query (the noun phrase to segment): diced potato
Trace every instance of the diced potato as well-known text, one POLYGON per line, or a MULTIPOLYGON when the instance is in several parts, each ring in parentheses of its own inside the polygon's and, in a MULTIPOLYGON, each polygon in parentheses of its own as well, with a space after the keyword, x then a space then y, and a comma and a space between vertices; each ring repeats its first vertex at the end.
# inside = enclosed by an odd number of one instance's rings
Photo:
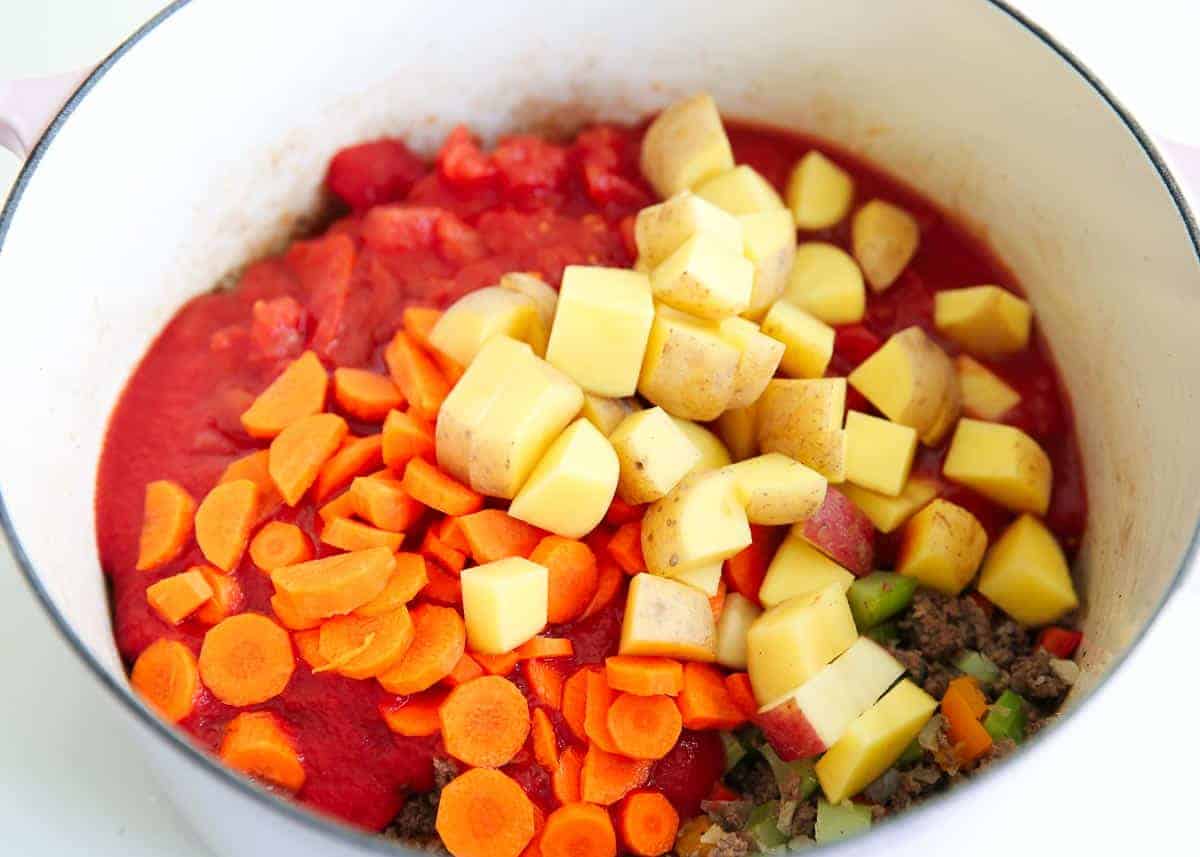
POLYGON ((733 409, 747 407, 757 401, 768 383, 773 377, 784 355, 785 347, 783 343, 761 332, 759 326, 744 318, 732 317, 723 320, 720 324, 721 335, 728 342, 736 347, 741 354, 735 376, 734 392, 726 408, 733 409))
POLYGON ((649 279, 646 275, 623 269, 576 266, 568 266, 564 272, 555 319, 546 353, 546 359, 573 379, 588 392, 611 397, 631 396, 635 390, 654 314, 649 279))
POLYGON ((786 351, 779 367, 786 375, 798 378, 819 378, 823 376, 832 357, 836 332, 831 327, 789 301, 780 299, 774 304, 763 318, 761 328, 763 333, 785 344, 786 351))
POLYGON ((630 581, 619 647, 620 655, 661 656, 707 662, 715 661, 717 641, 716 628, 707 596, 698 589, 678 581, 649 574, 637 574, 630 581))
POLYGON ((938 292, 935 296, 935 324, 940 331, 973 354, 985 357, 999 357, 1023 350, 1028 344, 1032 321, 1032 309, 1028 303, 1013 293, 993 284, 938 292))
POLYGON ((796 239, 795 228, 790 215, 786 210, 773 210, 752 214, 742 215, 737 218, 743 227, 744 255, 754 265, 754 277, 749 305, 743 315, 755 320, 759 319, 780 296, 785 289, 796 251, 796 239))
POLYGON ((730 466, 729 470, 734 477, 745 503, 747 516, 751 523, 766 525, 788 525, 805 519, 818 509, 824 501, 828 481, 820 474, 797 461, 779 453, 767 453, 730 466))
POLYGON ((893 284, 916 254, 920 239, 919 227, 915 219, 906 211, 890 203, 875 198, 862 206, 855 214, 852 223, 852 243, 853 253, 874 292, 882 292, 893 284))
POLYGON ((526 295, 496 286, 491 286, 466 294, 447 309, 430 332, 430 344, 462 366, 468 366, 485 343, 494 336, 503 335, 528 343, 537 351, 540 344, 544 352, 544 330, 536 302, 526 295))
POLYGON ((545 567, 520 557, 513 557, 462 570, 461 575, 463 613, 470 650, 486 654, 499 654, 511 651, 543 630, 547 623, 548 609, 548 572, 545 567))
POLYGON ((640 209, 635 222, 635 238, 639 259, 651 271, 672 255, 688 240, 698 234, 708 234, 739 256, 743 251, 743 226, 736 217, 689 191, 684 190, 659 204, 640 209))
POLYGON ((735 215, 745 215, 787 209, 778 193, 762 175, 748 165, 740 165, 706 180, 694 188, 697 195, 728 212, 735 215))
POLYGON ((762 452, 780 452, 821 473, 832 483, 841 483, 845 478, 845 432, 840 428, 845 408, 846 380, 842 378, 795 380, 775 379, 769 383, 756 408, 758 445, 762 452))
POLYGON ((537 307, 547 338, 552 327, 556 312, 558 297, 558 292, 536 275, 522 272, 510 272, 501 276, 499 286, 525 295, 533 300, 537 307))
POLYGON ((962 507, 943 499, 934 499, 907 522, 902 537, 896 564, 897 571, 947 595, 958 595, 973 579, 986 550, 988 541, 986 532, 973 514, 962 507))
POLYGON ((753 265, 721 239, 708 233, 698 233, 684 242, 674 253, 656 267, 651 274, 651 286, 654 298, 671 307, 703 319, 718 320, 737 315, 749 306, 754 271, 753 265))
POLYGON ((985 559, 977 588, 985 596, 1016 621, 1028 626, 1038 626, 1052 623, 1077 607, 1079 602, 1062 549, 1052 534, 1040 520, 1026 514, 1018 518, 997 540, 985 559))
POLYGON ((750 627, 763 611, 753 602, 736 592, 731 592, 726 597, 724 606, 717 627, 717 662, 728 669, 735 670, 745 670, 747 666, 747 636, 750 627))
POLYGON ((962 394, 962 410, 966 416, 989 421, 998 420, 1021 401, 1020 394, 984 365, 967 355, 959 355, 955 361, 962 394))
POLYGON ((756 700, 775 700, 800 686, 854 643, 858 634, 844 591, 840 584, 834 583, 816 592, 790 599, 767 610, 752 625, 747 636, 747 659, 749 676, 756 700))
POLYGON ((647 129, 643 139, 640 163, 642 172, 660 196, 666 198, 734 167, 733 154, 714 100, 708 93, 699 93, 669 106, 660 113, 647 129))
POLYGON ((891 496, 898 496, 907 482, 914 458, 918 442, 916 430, 910 427, 851 410, 846 417, 846 481, 891 496))
POLYGON ((707 473, 729 465, 732 461, 728 451, 719 437, 708 429, 692 421, 672 416, 677 426, 700 453, 700 457, 688 472, 688 476, 707 473))
POLYGON ((606 436, 610 435, 627 416, 641 409, 635 398, 609 398, 585 392, 584 403, 581 415, 589 421, 606 436))
POLYGON ((885 533, 893 532, 938 495, 940 488, 936 479, 922 476, 910 476, 899 496, 892 497, 847 483, 840 489, 871 521, 875 528, 885 533))
POLYGON ((746 407, 726 410, 718 419, 716 423, 717 433, 734 461, 741 461, 755 456, 758 452, 756 404, 746 407))
POLYGON ((625 501, 635 505, 659 500, 674 488, 700 459, 701 454, 675 422, 662 408, 656 407, 630 414, 609 437, 620 464, 620 475, 616 493, 625 501))
POLYGON ((786 189, 786 197, 797 227, 808 230, 818 230, 832 227, 844 218, 849 210, 853 196, 854 184, 851 175, 817 150, 811 150, 798 161, 791 172, 786 189))
POLYGON ((803 596, 835 584, 843 591, 847 591, 854 580, 854 575, 799 536, 789 535, 779 547, 768 568, 759 592, 759 599, 765 606, 770 607, 796 597, 803 596))
POLYGON ((711 598, 717 595, 722 577, 723 561, 719 561, 711 564, 680 572, 674 576, 674 579, 700 590, 706 597, 711 598))
POLYGON ((861 271, 852 257, 836 245, 823 242, 806 242, 798 246, 783 298, 828 325, 840 325, 860 322, 865 314, 866 291, 861 271))
POLYGON ((733 394, 737 368, 741 356, 737 349, 721 338, 719 326, 660 305, 657 309, 647 344, 639 382, 637 388, 643 397, 677 417, 705 421, 714 419, 725 410, 733 394))
POLYGON ((564 537, 579 538, 592 531, 604 517, 615 493, 618 479, 618 459, 611 443, 586 419, 580 418, 570 425, 550 446, 511 503, 509 514, 516 518, 564 537))
POLYGON ((883 346, 855 369, 849 376, 849 382, 890 420, 916 429, 922 443, 935 446, 953 426, 961 411, 961 392, 953 361, 919 327, 913 326, 892 335, 883 346))
POLYGON ((1051 461, 1043 449, 1027 434, 1016 427, 964 418, 959 422, 943 465, 943 474, 946 478, 967 486, 997 503, 1015 511, 1044 515, 1049 507, 1053 478, 1051 461))
POLYGON ((937 707, 937 702, 910 680, 903 679, 868 710, 858 717, 815 765, 815 772, 826 798, 835 803, 850 799, 890 768, 930 719, 937 707))
POLYGON ((674 576, 682 571, 710 564, 736 554, 751 543, 749 524, 732 474, 724 469, 687 477, 669 493, 649 507, 642 521, 642 548, 647 567, 654 574, 674 576))

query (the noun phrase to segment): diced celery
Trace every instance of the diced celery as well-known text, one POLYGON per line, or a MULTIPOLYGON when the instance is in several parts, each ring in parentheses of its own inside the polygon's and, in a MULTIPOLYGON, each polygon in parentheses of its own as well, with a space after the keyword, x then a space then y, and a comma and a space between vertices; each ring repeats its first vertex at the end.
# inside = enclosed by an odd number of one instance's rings
POLYGON ((734 734, 727 732, 721 732, 720 735, 724 746, 725 756, 725 774, 731 770, 746 756, 747 752, 746 748, 742 743, 734 734))
POLYGON ((869 629, 862 633, 879 644, 885 646, 899 640, 899 630, 895 622, 888 621, 869 629))
POLYGON ((906 577, 897 573, 877 571, 854 581, 846 593, 857 628, 861 631, 875 627, 908 607, 912 600, 917 584, 915 578, 906 577))
POLYGON ((754 840, 761 851, 783 845, 787 842, 788 837, 778 828, 779 806, 779 801, 771 801, 755 807, 751 812, 747 824, 746 831, 754 840))
POLYGON ((1024 701, 1021 696, 1007 689, 991 707, 982 724, 994 740, 1009 739, 1019 744, 1025 739, 1027 726, 1027 720, 1024 709, 1024 701))
POLYGON ((900 767, 911 765, 920 761, 924 755, 924 751, 917 739, 914 739, 905 749, 897 760, 896 765, 900 767))
POLYGON ((986 685, 990 684, 1000 676, 1000 669, 986 656, 974 650, 965 650, 954 662, 955 667, 964 673, 974 678, 982 684, 986 685))
POLYGON ((815 839, 818 845, 840 840, 869 829, 872 822, 872 814, 869 807, 848 802, 839 804, 832 804, 823 799, 819 799, 815 828, 815 839))
POLYGON ((796 800, 805 800, 814 793, 818 785, 812 761, 807 759, 784 762, 769 743, 760 748, 760 752, 771 768, 783 799, 796 800))

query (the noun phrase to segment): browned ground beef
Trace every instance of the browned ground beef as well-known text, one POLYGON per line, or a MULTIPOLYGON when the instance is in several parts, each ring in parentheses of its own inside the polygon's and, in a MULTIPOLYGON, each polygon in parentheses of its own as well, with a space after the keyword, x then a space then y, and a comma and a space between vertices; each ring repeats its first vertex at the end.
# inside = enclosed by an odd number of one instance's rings
POLYGON ((746 799, 757 805, 779 798, 779 789, 769 764, 760 757, 740 764, 726 777, 726 782, 746 799))
POLYGON ((728 832, 723 834, 713 847, 711 857, 744 857, 757 850, 750 837, 742 833, 728 832))
POLYGON ((755 804, 747 799, 738 801, 702 801, 701 810, 707 814, 711 820, 727 831, 737 831, 745 827, 750 813, 755 804))
POLYGON ((398 815, 384 832, 385 836, 401 840, 429 851, 445 852, 435 828, 440 792, 460 773, 457 765, 450 759, 435 756, 433 763, 435 789, 431 792, 410 796, 398 815))
POLYGON ((1050 666, 1051 656, 1046 650, 1039 649, 1031 654, 1017 659, 1012 667, 1009 684, 1012 689, 1029 700, 1043 702, 1059 700, 1066 693, 1068 686, 1050 666))

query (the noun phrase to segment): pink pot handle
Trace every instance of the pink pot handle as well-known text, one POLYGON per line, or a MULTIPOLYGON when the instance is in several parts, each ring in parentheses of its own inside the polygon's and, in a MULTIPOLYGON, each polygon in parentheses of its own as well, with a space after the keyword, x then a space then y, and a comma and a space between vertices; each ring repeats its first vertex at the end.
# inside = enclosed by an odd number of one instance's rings
POLYGON ((27 156, 57 113, 93 69, 89 67, 57 75, 13 81, 0 81, 0 146, 23 158, 27 156))

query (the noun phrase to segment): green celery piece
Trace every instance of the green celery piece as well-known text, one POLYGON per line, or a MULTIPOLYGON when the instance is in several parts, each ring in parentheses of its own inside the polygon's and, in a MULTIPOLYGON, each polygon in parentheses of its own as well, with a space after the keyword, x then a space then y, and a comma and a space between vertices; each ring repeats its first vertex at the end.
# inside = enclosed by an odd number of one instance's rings
POLYGON ((1021 696, 1007 689, 991 707, 982 724, 994 740, 1009 739, 1018 744, 1022 743, 1026 735, 1027 719, 1024 710, 1024 701, 1021 696))
POLYGON ((954 665, 957 669, 974 678, 984 685, 992 684, 1000 675, 1000 669, 989 659, 981 653, 971 650, 966 650, 955 660, 954 665))
POLYGON ((863 634, 882 646, 886 646, 899 640, 899 629, 895 622, 889 621, 868 629, 863 634))
POLYGON ((905 749, 897 760, 896 766, 906 766, 914 764, 920 761, 924 756, 924 751, 917 739, 914 739, 905 749))
POLYGON ((872 814, 869 807, 848 802, 840 804, 832 804, 823 799, 819 799, 815 829, 815 840, 819 845, 840 840, 869 829, 872 822, 872 814))
POLYGON ((724 746, 725 756, 725 774, 729 773, 747 754, 746 748, 742 743, 734 734, 727 732, 721 732, 720 735, 724 746))
POLYGON ((877 571, 854 581, 847 592, 847 596, 855 622, 859 630, 863 631, 876 626, 907 608, 911 602, 917 586, 917 580, 892 572, 877 571))
POLYGON ((751 812, 747 822, 746 830, 763 851, 783 845, 787 842, 788 836, 779 830, 778 824, 779 808, 779 801, 770 801, 754 808, 751 812))
POLYGON ((759 751, 770 766, 782 796, 786 799, 805 800, 814 793, 818 785, 812 760, 798 760, 791 762, 784 762, 770 744, 765 744, 759 751))

